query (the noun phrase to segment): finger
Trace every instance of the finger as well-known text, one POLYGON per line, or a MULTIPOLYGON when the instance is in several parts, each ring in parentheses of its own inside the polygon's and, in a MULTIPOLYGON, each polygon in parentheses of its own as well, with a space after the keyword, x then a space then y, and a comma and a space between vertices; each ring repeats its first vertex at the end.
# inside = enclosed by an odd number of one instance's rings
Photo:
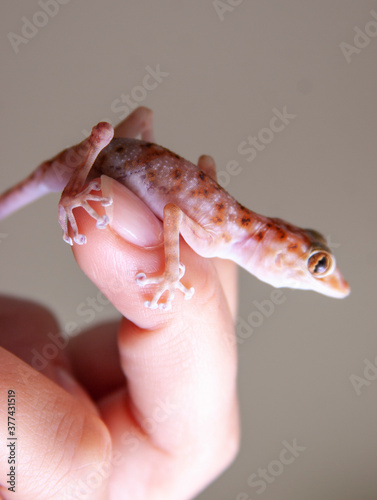
MULTIPOLYGON (((237 311, 238 297, 238 279, 237 266, 233 261, 216 258, 213 261, 215 265, 224 291, 230 308, 233 319, 235 320, 237 311)), ((208 155, 201 155, 198 160, 198 167, 204 171, 211 179, 217 181, 217 168, 214 159, 208 155)))
POLYGON ((191 301, 185 301, 178 291, 171 311, 151 310, 144 307, 146 292, 137 286, 135 277, 141 270, 149 274, 162 272, 164 257, 159 234, 159 224, 147 207, 121 186, 110 180, 105 188, 107 192, 113 190, 113 211, 109 228, 99 232, 88 216, 78 209, 76 216, 81 229, 87 235, 88 243, 82 246, 74 245, 73 252, 81 268, 126 318, 122 322, 119 338, 121 364, 127 380, 127 391, 120 391, 101 402, 102 414, 112 433, 116 449, 122 459, 122 465, 115 469, 114 477, 120 481, 127 477, 129 483, 145 481, 145 475, 171 489, 187 487, 189 491, 195 491, 221 470, 234 456, 238 440, 238 426, 236 388, 236 360, 233 321, 215 266, 211 260, 199 258, 183 241, 181 247, 181 261, 187 266, 183 281, 186 286, 195 286, 196 292, 191 301), (130 436, 136 439, 135 447, 130 450, 130 436), (145 222, 135 225, 134 218, 145 222), (169 478, 166 474, 167 461, 169 465, 169 478), (136 245, 139 241, 144 241, 144 247, 136 245), (124 240, 130 235, 132 243, 124 240))
POLYGON ((59 326, 53 314, 44 307, 30 301, 6 296, 0 296, 0 345, 13 353, 29 364, 35 369, 52 379, 55 377, 55 367, 60 367, 64 369, 69 369, 69 363, 64 349, 66 342, 59 330, 59 326))
POLYGON ((96 413, 97 410, 84 390, 72 377, 71 365, 67 355, 68 338, 60 331, 57 321, 51 312, 41 305, 22 299, 4 296, 0 296, 0 346, 14 354, 27 363, 35 370, 43 374, 66 390, 72 395, 86 404, 90 410, 96 413))
POLYGON ((235 321, 237 313, 238 307, 238 272, 236 264, 232 261, 218 258, 214 258, 213 262, 216 268, 219 279, 226 298, 227 302, 233 321, 235 321))
POLYGON ((123 387, 125 382, 125 378, 120 364, 117 338, 119 327, 119 321, 101 324, 90 329, 82 332, 76 336, 71 338, 67 349, 72 371, 75 377, 86 390, 92 398, 95 401, 123 387))
POLYGON ((209 177, 217 182, 217 173, 216 164, 214 160, 211 156, 207 155, 201 155, 198 160, 198 168, 199 168, 205 172, 209 177))
POLYGON ((16 356, 0 347, 0 391, 2 399, 1 406, 4 411, 0 412, 0 439, 3 444, 0 448, 0 491, 3 499, 22 499, 56 500, 64 498, 84 498, 81 493, 86 490, 87 498, 103 499, 107 488, 107 476, 101 473, 111 454, 110 436, 102 421, 83 404, 79 402, 64 390, 16 356), (11 410, 7 405, 8 394, 11 399, 11 410), (97 478, 98 483, 93 487, 93 478, 97 478), (13 485, 16 491, 9 490, 13 485), (11 465, 16 468, 10 470, 11 465), (15 484, 11 482, 14 478, 15 484))
POLYGON ((153 114, 152 110, 146 107, 142 106, 136 109, 124 120, 118 125, 115 129, 114 137, 118 137, 135 138, 140 135, 142 136, 143 140, 154 142, 153 123, 153 114))

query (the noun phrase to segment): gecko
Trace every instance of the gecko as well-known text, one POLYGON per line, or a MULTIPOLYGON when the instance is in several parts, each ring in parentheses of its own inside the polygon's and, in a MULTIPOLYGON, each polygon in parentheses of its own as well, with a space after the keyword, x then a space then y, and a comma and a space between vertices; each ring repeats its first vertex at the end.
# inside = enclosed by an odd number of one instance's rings
POLYGON ((51 159, 44 162, 25 179, 0 195, 0 219, 47 193, 62 190, 59 206, 59 222, 63 231, 63 239, 70 244, 86 244, 86 236, 79 233, 73 210, 80 207, 96 220, 97 228, 104 229, 110 221, 106 215, 99 215, 89 202, 98 202, 105 206, 111 204, 113 200, 100 196, 99 176, 106 175, 121 183, 137 195, 163 223, 165 269, 160 276, 148 277, 141 271, 134 277, 139 286, 155 285, 156 289, 152 299, 144 302, 145 306, 152 309, 170 309, 176 290, 180 290, 188 300, 194 293, 194 287, 187 288, 181 281, 186 270, 178 255, 180 235, 198 255, 207 258, 218 257, 232 260, 257 278, 273 286, 312 290, 334 298, 346 298, 350 290, 323 235, 313 229, 302 229, 286 221, 257 214, 239 203, 216 182, 216 173, 199 161, 196 165, 154 142, 152 110, 139 106, 118 127, 120 137, 114 138, 114 129, 108 122, 101 122, 92 129, 90 136, 77 145, 63 151, 51 159))

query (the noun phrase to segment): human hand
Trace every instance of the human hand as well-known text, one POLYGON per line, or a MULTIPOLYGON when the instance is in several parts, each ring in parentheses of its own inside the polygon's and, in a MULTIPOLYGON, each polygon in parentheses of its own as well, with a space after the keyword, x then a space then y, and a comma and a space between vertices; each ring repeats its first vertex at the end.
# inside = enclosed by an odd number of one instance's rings
POLYGON ((147 207, 122 186, 106 178, 104 188, 114 199, 111 227, 100 232, 90 217, 78 210, 77 219, 81 230, 89 238, 86 245, 72 247, 75 257, 81 268, 123 315, 120 325, 110 324, 99 326, 74 338, 38 371, 30 366, 35 350, 41 352, 59 328, 53 316, 42 306, 5 297, 0 302, 0 377, 2 397, 0 431, 2 445, 0 453, 1 493, 4 499, 51 499, 74 498, 105 499, 190 499, 212 481, 233 460, 238 444, 238 414, 236 390, 236 359, 233 321, 236 307, 236 269, 232 262, 201 258, 182 241, 181 260, 186 266, 185 281, 196 288, 193 298, 186 302, 178 292, 170 311, 150 310, 143 306, 144 298, 154 290, 138 288, 134 277, 141 270, 150 273, 161 271, 163 260, 163 246, 152 248, 161 241, 161 226, 147 207), (16 494, 8 491, 7 407, 6 402, 8 388, 16 392, 16 427, 17 445, 16 494))

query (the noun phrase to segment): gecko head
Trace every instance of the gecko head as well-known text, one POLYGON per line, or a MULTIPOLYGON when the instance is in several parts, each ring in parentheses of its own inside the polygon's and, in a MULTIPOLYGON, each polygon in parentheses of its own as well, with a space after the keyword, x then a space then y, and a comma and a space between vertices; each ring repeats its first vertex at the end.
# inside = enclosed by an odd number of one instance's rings
POLYGON ((350 287, 342 275, 336 263, 335 257, 328 246, 327 242, 323 235, 316 231, 311 229, 300 230, 301 235, 297 235, 301 244, 298 244, 299 251, 296 255, 296 259, 290 259, 291 265, 288 271, 288 278, 292 280, 292 288, 309 289, 334 298, 343 298, 350 294, 350 287))
POLYGON ((323 235, 314 230, 306 229, 304 231, 311 243, 310 249, 306 258, 306 265, 308 276, 311 280, 312 285, 312 289, 320 293, 336 298, 343 298, 349 295, 350 291, 350 286, 342 275, 336 263, 336 259, 329 248, 326 240, 323 235))
POLYGON ((270 256, 262 267, 262 274, 255 273, 259 278, 276 287, 287 287, 299 289, 309 289, 334 298, 345 298, 350 292, 350 287, 342 275, 338 267, 334 256, 329 248, 325 238, 315 230, 298 228, 278 219, 273 219, 276 225, 276 232, 273 228, 269 244, 270 248, 270 256))

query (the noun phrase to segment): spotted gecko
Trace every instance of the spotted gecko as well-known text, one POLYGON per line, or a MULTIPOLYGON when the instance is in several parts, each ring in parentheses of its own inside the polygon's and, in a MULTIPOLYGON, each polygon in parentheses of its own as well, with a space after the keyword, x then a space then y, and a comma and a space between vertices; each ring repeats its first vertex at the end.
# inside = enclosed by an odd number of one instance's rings
POLYGON ((140 106, 118 128, 120 137, 114 138, 113 126, 103 121, 93 128, 90 136, 79 144, 42 163, 29 177, 0 196, 0 219, 33 200, 49 192, 63 190, 59 205, 59 222, 63 230, 63 239, 70 244, 86 244, 86 236, 79 233, 73 212, 73 208, 82 207, 95 219, 98 228, 105 228, 109 221, 107 216, 100 216, 88 202, 93 201, 106 205, 111 204, 112 200, 94 193, 101 189, 97 178, 104 174, 123 184, 143 200, 163 223, 165 262, 165 270, 161 276, 148 278, 143 272, 134 277, 140 286, 158 285, 152 300, 144 302, 146 307, 168 309, 178 288, 188 300, 193 296, 194 289, 185 287, 181 281, 186 269, 179 259, 179 239, 180 235, 197 254, 205 258, 218 257, 232 260, 263 281, 275 287, 287 287, 313 290, 332 297, 343 298, 349 294, 350 289, 336 265, 335 259, 323 236, 314 230, 300 228, 281 219, 262 216, 242 206, 216 182, 216 173, 199 161, 197 166, 165 148, 154 143, 151 110, 140 106), (164 302, 160 300, 166 291, 168 295, 164 302), (73 238, 69 236, 69 224, 73 238), (135 138, 141 134, 141 141, 135 138))

